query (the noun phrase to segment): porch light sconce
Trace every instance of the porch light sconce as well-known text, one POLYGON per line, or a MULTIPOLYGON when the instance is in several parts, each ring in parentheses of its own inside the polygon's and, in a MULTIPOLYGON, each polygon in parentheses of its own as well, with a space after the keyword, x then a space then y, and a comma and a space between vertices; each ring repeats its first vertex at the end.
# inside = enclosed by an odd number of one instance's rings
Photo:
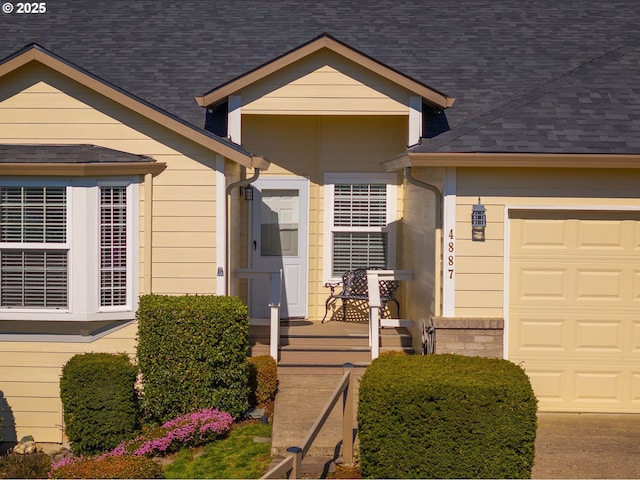
POLYGON ((485 241, 486 215, 486 210, 484 206, 480 202, 480 197, 478 197, 478 201, 477 205, 473 205, 472 216, 472 241, 485 241))
POLYGON ((250 185, 248 185, 244 187, 240 187, 240 197, 244 197, 245 201, 252 201, 253 199, 254 188, 250 185))

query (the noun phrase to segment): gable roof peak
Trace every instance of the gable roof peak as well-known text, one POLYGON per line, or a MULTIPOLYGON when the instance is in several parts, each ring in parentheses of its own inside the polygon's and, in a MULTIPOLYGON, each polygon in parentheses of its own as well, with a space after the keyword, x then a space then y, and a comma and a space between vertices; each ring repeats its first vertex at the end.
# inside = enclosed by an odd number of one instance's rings
POLYGON ((196 102, 203 107, 209 107, 220 102, 230 95, 262 79, 271 74, 284 68, 325 48, 411 91, 439 109, 445 109, 452 106, 455 99, 406 75, 339 40, 327 32, 323 33, 307 42, 253 69, 238 77, 196 97, 196 102))
POLYGON ((20 50, 0 60, 0 79, 32 62, 36 62, 50 69, 127 108, 158 124, 163 126, 199 144, 244 166, 253 167, 267 168, 269 162, 262 157, 252 155, 240 146, 200 128, 121 88, 86 70, 59 56, 36 43, 31 43, 20 50))

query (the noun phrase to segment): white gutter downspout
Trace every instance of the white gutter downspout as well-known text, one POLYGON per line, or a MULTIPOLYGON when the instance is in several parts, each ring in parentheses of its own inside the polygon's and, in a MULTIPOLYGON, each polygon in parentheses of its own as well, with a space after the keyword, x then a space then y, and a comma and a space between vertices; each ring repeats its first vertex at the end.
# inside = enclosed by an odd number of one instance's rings
POLYGON ((254 172, 252 177, 229 184, 226 189, 226 228, 227 242, 226 249, 226 270, 225 274, 226 278, 226 282, 224 295, 229 295, 231 288, 231 274, 230 276, 231 261, 231 192, 234 188, 247 186, 258 179, 260 172, 260 168, 254 168, 254 172))
MULTIPOLYGON (((404 174, 408 183, 419 187, 427 189, 435 194, 436 201, 435 222, 435 257, 436 273, 435 278, 441 282, 442 266, 442 192, 435 186, 421 181, 413 177, 411 167, 404 167, 404 174)), ((441 316, 441 304, 442 302, 440 290, 441 285, 436 285, 435 288, 434 310, 435 316, 441 316)))

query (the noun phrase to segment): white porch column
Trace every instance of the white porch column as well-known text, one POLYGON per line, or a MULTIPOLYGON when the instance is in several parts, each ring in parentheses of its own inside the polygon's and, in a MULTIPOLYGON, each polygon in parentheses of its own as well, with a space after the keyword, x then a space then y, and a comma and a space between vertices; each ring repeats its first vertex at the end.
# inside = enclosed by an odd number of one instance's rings
POLYGON ((408 145, 411 146, 415 145, 419 142, 422 135, 422 97, 416 96, 412 96, 409 100, 409 124, 408 145))
POLYGON ((241 96, 237 95, 230 95, 228 98, 228 124, 227 133, 232 142, 241 145, 241 96))

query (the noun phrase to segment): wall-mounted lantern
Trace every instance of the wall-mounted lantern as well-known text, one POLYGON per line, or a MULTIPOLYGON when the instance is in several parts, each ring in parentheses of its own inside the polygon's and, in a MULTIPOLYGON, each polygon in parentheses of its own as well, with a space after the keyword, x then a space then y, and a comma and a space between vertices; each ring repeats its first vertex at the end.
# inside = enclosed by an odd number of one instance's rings
POLYGON ((480 197, 478 197, 478 205, 473 205, 472 216, 472 241, 485 241, 486 215, 486 210, 484 206, 480 202, 480 197))
POLYGON ((248 185, 244 187, 240 187, 240 197, 244 197, 245 201, 252 201, 253 199, 253 187, 250 185, 248 185))

